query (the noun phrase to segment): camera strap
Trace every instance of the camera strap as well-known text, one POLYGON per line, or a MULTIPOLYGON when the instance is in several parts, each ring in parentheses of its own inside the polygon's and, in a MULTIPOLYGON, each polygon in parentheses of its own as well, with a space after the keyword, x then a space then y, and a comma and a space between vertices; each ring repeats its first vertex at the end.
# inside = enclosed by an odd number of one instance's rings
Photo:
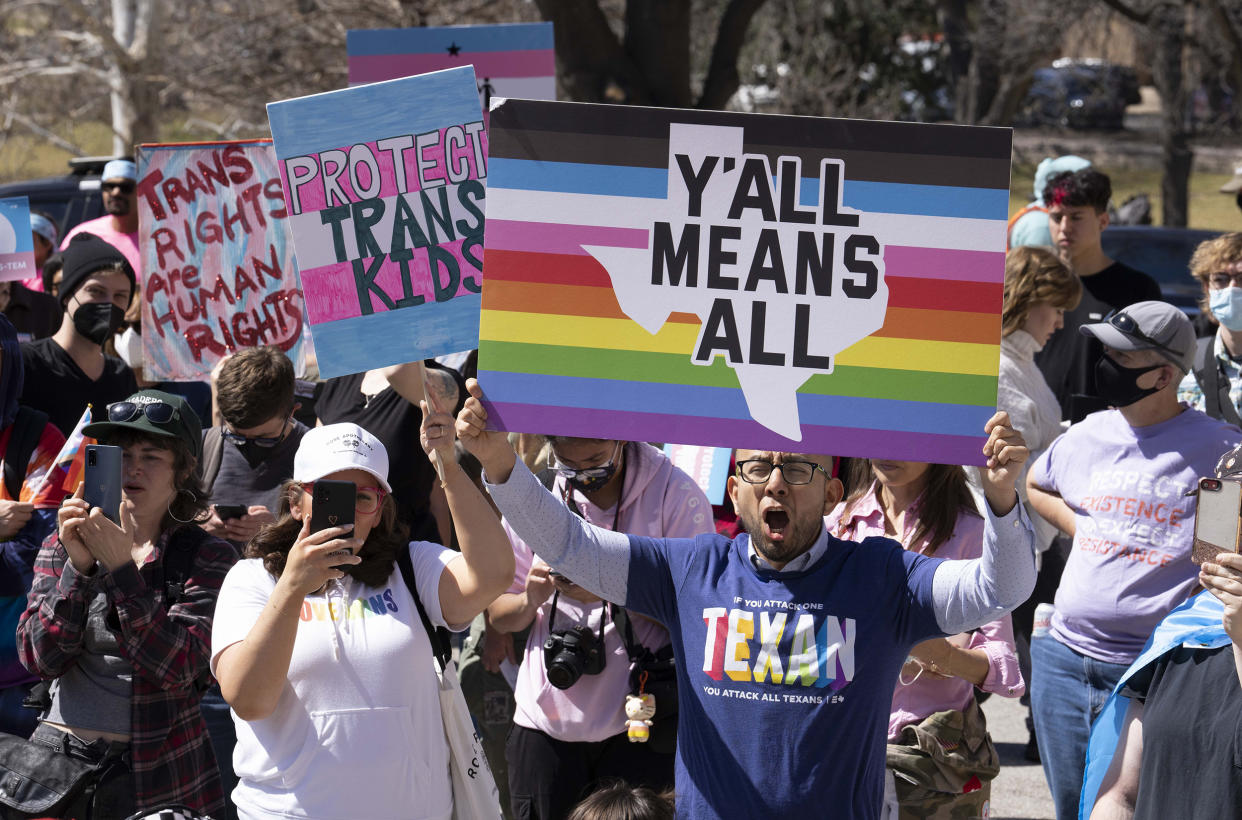
MULTIPOLYGON (((553 634, 555 627, 555 620, 559 598, 559 590, 555 590, 553 594, 549 616, 549 623, 548 628, 549 634, 553 634)), ((601 648, 604 644, 604 630, 612 604, 607 604, 601 611, 601 618, 598 630, 598 638, 601 648)), ((615 612, 614 610, 613 614, 615 623, 616 621, 615 612)))

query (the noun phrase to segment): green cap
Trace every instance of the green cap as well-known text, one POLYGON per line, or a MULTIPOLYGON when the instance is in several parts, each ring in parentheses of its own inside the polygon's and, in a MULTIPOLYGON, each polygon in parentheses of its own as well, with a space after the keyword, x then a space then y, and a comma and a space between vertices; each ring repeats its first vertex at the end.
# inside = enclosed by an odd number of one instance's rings
POLYGON ((185 442, 196 459, 200 456, 202 441, 202 427, 199 418, 183 397, 152 389, 146 389, 138 392, 123 401, 108 405, 101 419, 83 427, 83 434, 101 441, 122 430, 131 430, 155 436, 166 436, 180 439, 185 442))

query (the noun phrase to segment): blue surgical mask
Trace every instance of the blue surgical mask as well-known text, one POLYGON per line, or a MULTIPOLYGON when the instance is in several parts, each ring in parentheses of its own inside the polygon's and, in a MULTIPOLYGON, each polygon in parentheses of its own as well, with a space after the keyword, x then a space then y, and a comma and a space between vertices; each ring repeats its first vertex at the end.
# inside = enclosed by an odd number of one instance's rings
POLYGON ((1232 287, 1209 291, 1210 297, 1209 306, 1212 313, 1222 326, 1232 331, 1242 331, 1242 288, 1232 287))

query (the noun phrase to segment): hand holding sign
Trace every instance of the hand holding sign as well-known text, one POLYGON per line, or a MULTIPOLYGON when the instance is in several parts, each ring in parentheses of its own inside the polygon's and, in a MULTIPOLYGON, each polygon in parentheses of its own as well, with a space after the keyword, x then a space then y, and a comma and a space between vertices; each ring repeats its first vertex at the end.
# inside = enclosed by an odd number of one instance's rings
POLYGON ((983 448, 983 453, 987 460, 986 468, 980 472, 985 495, 994 513, 998 515, 1006 515, 1018 501, 1015 484, 1029 456, 1029 450, 1020 432, 1010 426, 1010 420, 1007 413, 1001 411, 992 416, 984 427, 984 431, 989 437, 983 448))
POLYGON ((506 433, 488 430, 488 413, 483 403, 485 397, 476 379, 468 379, 466 385, 469 395, 456 421, 457 436, 467 450, 479 460, 483 467, 487 480, 493 483, 503 483, 508 480, 516 460, 516 454, 508 441, 506 433))
POLYGON ((423 418, 420 433, 420 443, 435 467, 442 486, 444 482, 444 465, 446 461, 455 460, 454 444, 455 440, 454 429, 454 421, 451 415, 443 411, 435 394, 424 381, 426 398, 419 403, 423 418))

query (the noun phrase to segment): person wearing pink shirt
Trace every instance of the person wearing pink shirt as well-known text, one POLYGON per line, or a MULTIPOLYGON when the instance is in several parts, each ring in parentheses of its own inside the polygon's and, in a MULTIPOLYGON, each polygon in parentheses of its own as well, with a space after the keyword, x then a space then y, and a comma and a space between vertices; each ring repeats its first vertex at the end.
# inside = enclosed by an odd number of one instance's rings
MULTIPOLYGON (((826 518, 827 530, 836 537, 857 541, 873 536, 896 539, 910 552, 947 559, 973 559, 982 555, 984 523, 970 494, 962 467, 891 460, 860 460, 854 463, 850 496, 826 518)), ((976 689, 1014 699, 1026 691, 1018 665, 1010 617, 1006 615, 966 634, 924 641, 912 649, 894 691, 888 727, 888 744, 914 746, 916 733, 928 729, 922 722, 949 709, 961 713, 965 734, 963 746, 979 741, 980 757, 987 759, 986 726, 973 694, 976 689)), ((893 776, 894 745, 890 745, 890 770, 886 778, 885 817, 923 816, 907 812, 934 804, 939 809, 965 804, 984 816, 991 789, 988 776, 968 775, 959 794, 945 793, 925 783, 913 785, 893 776)), ((936 767, 928 760, 919 760, 917 768, 929 771, 936 767)), ((905 760, 924 753, 907 749, 905 760)))
POLYGON ((136 282, 142 284, 142 267, 138 241, 138 219, 135 163, 127 159, 115 159, 106 164, 101 176, 101 192, 105 215, 79 224, 66 233, 61 245, 62 252, 77 233, 89 233, 99 237, 121 251, 134 270, 136 282))
MULTIPOLYGON (((561 820, 601 779, 618 778, 659 791, 673 785, 675 720, 660 721, 676 708, 675 697, 657 698, 655 721, 649 742, 632 742, 627 735, 625 697, 635 692, 634 649, 649 651, 655 657, 671 657, 670 636, 660 623, 613 606, 554 572, 504 522, 517 559, 513 585, 488 608, 493 628, 506 633, 532 626, 517 675, 514 724, 506 749, 513 817, 561 820), (583 626, 593 641, 602 635, 602 669, 588 664, 580 676, 568 683, 553 653, 544 650, 548 639, 583 626), (627 620, 632 639, 625 638, 627 620)), ((660 451, 642 442, 554 437, 550 440, 558 469, 552 491, 587 522, 619 532, 659 537, 688 538, 715 530, 711 507, 702 490, 660 451)))

